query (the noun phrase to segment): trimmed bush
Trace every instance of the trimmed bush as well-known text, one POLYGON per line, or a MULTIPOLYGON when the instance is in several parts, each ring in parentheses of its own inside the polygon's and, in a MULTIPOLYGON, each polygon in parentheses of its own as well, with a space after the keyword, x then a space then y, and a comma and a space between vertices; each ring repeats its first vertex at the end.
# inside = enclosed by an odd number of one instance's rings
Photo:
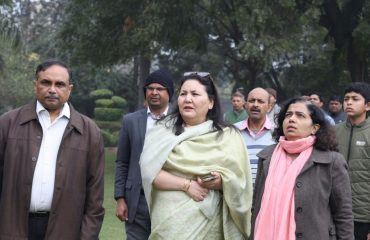
POLYGON ((95 99, 109 99, 113 96, 113 92, 111 90, 107 89, 99 89, 95 90, 91 92, 90 93, 90 97, 94 98, 95 99))
POLYGON ((121 119, 123 112, 123 110, 118 108, 95 108, 94 111, 94 115, 96 120, 101 121, 118 121, 121 119))
POLYGON ((121 127, 121 121, 96 121, 96 124, 100 127, 98 128, 109 130, 111 132, 119 131, 121 127))
POLYGON ((121 108, 125 108, 127 105, 127 101, 123 98, 118 96, 114 96, 110 99, 112 99, 114 107, 121 108))
POLYGON ((114 102, 113 101, 112 99, 99 99, 95 100, 95 103, 97 107, 101 107, 106 108, 113 107, 114 102))
POLYGON ((116 147, 117 145, 118 139, 118 135, 114 133, 110 133, 109 131, 103 129, 101 130, 104 142, 104 146, 107 147, 116 147))

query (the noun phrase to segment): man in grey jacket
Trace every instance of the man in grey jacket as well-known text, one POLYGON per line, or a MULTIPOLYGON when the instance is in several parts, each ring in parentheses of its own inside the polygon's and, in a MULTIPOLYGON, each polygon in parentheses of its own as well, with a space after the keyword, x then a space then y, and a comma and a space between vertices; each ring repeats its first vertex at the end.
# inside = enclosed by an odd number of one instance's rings
POLYGON ((120 220, 125 222, 126 235, 128 240, 135 239, 148 239, 151 231, 150 218, 147 204, 142 187, 142 182, 139 161, 143 146, 146 131, 152 127, 157 120, 168 114, 169 103, 174 92, 174 88, 172 78, 169 72, 162 69, 151 73, 146 80, 144 88, 144 92, 147 108, 125 115, 123 118, 122 126, 119 137, 116 165, 115 190, 114 196, 117 202, 116 211, 116 215, 120 220))
POLYGON ((339 150, 343 155, 347 161, 349 166, 349 172, 351 183, 353 205, 354 225, 355 240, 363 240, 370 239, 370 209, 369 205, 370 201, 370 131, 370 118, 367 117, 367 113, 370 109, 370 85, 363 83, 353 83, 345 89, 344 102, 344 110, 347 114, 347 121, 336 125, 336 128, 339 150))

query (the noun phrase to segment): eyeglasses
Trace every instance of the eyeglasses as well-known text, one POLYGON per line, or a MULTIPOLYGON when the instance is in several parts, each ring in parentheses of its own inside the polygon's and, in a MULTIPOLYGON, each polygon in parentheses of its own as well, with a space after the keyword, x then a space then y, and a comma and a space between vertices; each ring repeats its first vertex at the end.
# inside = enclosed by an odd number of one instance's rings
POLYGON ((144 87, 147 91, 154 92, 155 90, 159 92, 162 92, 167 90, 167 88, 165 87, 144 87))
POLYGON ((186 72, 182 75, 186 77, 187 76, 193 75, 197 75, 201 77, 206 77, 210 76, 210 73, 208 72, 186 72))

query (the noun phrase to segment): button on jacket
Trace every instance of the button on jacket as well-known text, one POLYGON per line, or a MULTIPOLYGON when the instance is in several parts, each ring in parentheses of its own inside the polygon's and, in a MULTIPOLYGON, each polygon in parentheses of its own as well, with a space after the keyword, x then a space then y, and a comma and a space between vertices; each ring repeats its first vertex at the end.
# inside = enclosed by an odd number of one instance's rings
MULTIPOLYGON (((338 239, 354 240, 353 227, 353 220, 350 183, 347 169, 347 165, 342 155, 336 152, 328 151, 322 151, 314 149, 310 157, 297 177, 295 185, 295 211, 296 233, 296 239, 304 239, 308 240, 317 239, 324 240, 338 239)), ((271 161, 272 154, 276 145, 271 145, 260 152, 257 156, 259 157, 257 177, 254 192, 252 210, 252 233, 254 230, 254 225, 261 206, 265 182, 268 172, 269 165, 271 161)))
MULTIPOLYGON (((54 192, 50 212, 46 239, 58 240, 97 239, 104 216, 103 200, 104 146, 100 131, 94 122, 76 111, 71 107, 71 118, 64 133, 58 153, 56 166, 54 192)), ((36 114, 36 101, 0 116, 0 240, 26 240, 28 232, 28 215, 29 211, 33 176, 42 140, 42 130, 36 114)))

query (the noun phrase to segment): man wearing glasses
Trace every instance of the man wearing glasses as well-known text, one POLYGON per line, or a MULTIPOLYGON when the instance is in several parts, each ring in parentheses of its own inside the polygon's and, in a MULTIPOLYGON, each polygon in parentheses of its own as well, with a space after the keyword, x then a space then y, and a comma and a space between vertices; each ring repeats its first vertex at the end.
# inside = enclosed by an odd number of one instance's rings
POLYGON ((140 170, 139 161, 143 146, 146 131, 155 125, 155 121, 163 117, 168 113, 169 103, 174 92, 174 87, 171 75, 168 71, 161 69, 150 74, 145 82, 144 89, 145 102, 147 107, 124 116, 119 138, 116 165, 115 188, 115 198, 117 202, 116 211, 116 215, 120 220, 125 222, 126 235, 128 240, 133 239, 148 239, 151 230, 149 213, 142 186, 142 182, 140 170))

